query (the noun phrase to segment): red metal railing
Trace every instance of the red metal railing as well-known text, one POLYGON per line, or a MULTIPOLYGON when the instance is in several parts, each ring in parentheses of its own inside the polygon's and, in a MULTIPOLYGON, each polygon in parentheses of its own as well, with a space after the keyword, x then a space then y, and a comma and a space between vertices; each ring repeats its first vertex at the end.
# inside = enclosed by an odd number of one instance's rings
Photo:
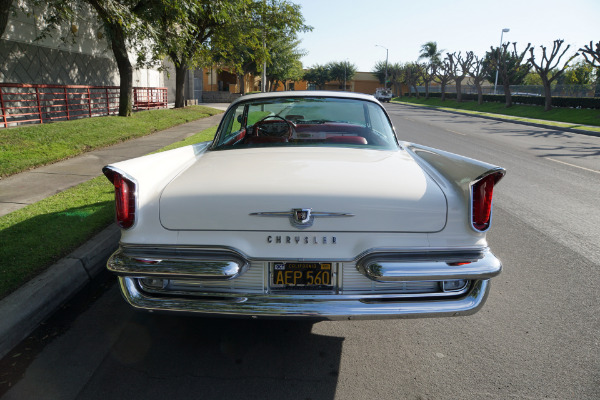
MULTIPOLYGON (((0 127, 14 126, 26 123, 44 123, 56 120, 69 120, 78 118, 117 114, 119 106, 119 87, 115 86, 56 85, 0 83, 0 106, 2 118, 0 122, 0 127)), ((167 88, 135 87, 133 107, 135 111, 167 107, 167 88)))

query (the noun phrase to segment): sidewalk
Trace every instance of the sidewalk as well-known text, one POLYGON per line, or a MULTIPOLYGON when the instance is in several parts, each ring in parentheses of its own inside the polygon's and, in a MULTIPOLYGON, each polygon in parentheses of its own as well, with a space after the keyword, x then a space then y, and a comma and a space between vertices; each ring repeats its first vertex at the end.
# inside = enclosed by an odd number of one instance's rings
MULTIPOLYGON (((214 116, 176 126, 147 136, 85 153, 79 156, 11 176, 0 181, 0 216, 7 214, 100 175, 102 167, 108 164, 144 155, 170 144, 184 139, 207 128, 217 125, 222 118, 222 114, 214 116)), ((225 109, 223 105, 211 104, 213 108, 225 109)))
MULTIPOLYGON (((103 270, 105 261, 117 247, 120 233, 116 225, 112 224, 98 235, 10 295, 0 301, 0 358, 4 357, 12 348, 28 335, 63 303, 84 287, 87 283, 103 270)), ((111 163, 144 155, 170 144, 184 139, 219 123, 223 114, 213 116, 173 127, 147 136, 89 152, 79 156, 11 176, 0 181, 0 217, 100 175, 102 167, 111 163)), ((206 106, 224 110, 229 104, 201 104, 206 106)))

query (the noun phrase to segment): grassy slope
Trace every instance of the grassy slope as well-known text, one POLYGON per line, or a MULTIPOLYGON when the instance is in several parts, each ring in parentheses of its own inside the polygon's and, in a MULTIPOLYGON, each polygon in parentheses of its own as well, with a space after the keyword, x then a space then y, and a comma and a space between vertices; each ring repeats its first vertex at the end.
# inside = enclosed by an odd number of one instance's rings
POLYGON ((4 129, 0 129, 0 177, 11 175, 25 170, 72 157, 93 149, 103 147, 133 138, 142 136, 177 125, 220 113, 223 111, 201 106, 194 106, 181 109, 163 109, 137 112, 127 118, 113 116, 89 118, 48 124, 33 125, 4 129))
MULTIPOLYGON (((112 186, 106 178, 98 177, 89 181, 4 216, 0 217, 0 274, 0 298, 4 297, 88 240, 114 221, 114 196, 112 186)), ((173 144, 162 150, 166 150, 212 139, 216 131, 215 127, 203 131, 184 140, 173 144)))
POLYGON ((413 97, 394 98, 394 101, 396 101, 429 106, 463 110, 470 112, 479 112, 504 115, 527 121, 540 122, 537 120, 548 121, 549 125, 560 126, 564 126, 553 122, 559 122, 564 123, 565 127, 584 129, 592 131, 600 131, 600 128, 581 126, 583 125, 596 126, 600 126, 600 110, 585 109, 555 108, 546 112, 542 106, 522 105, 516 104, 509 108, 505 108, 504 103, 494 103, 490 102, 479 105, 474 101, 467 101, 459 103, 454 100, 447 100, 443 102, 438 98, 432 98, 425 100, 423 96, 418 100, 413 97))

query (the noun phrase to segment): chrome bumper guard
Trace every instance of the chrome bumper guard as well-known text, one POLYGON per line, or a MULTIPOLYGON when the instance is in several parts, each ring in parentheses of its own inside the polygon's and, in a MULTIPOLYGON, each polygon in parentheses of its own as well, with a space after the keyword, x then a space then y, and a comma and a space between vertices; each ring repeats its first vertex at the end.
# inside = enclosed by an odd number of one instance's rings
POLYGON ((307 295, 297 293, 283 294, 263 293, 259 294, 237 293, 217 293, 198 296, 188 296, 181 294, 168 294, 149 293, 142 288, 138 278, 188 279, 229 280, 243 274, 249 264, 242 256, 232 252, 196 250, 190 249, 183 251, 179 249, 165 257, 164 249, 159 250, 162 257, 154 257, 150 248, 136 249, 121 248, 108 260, 108 269, 118 274, 121 290, 125 298, 132 306, 147 310, 199 314, 209 316, 260 318, 280 318, 330 320, 432 317, 469 315, 478 311, 484 304, 489 290, 489 279, 501 272, 501 263, 488 249, 462 252, 436 251, 421 253, 371 253, 357 261, 357 268, 367 277, 378 282, 463 279, 471 282, 468 291, 459 295, 440 298, 410 298, 388 295, 349 295, 345 294, 307 295))
POLYGON ((480 251, 470 251, 452 252, 442 251, 427 253, 375 253, 362 258, 357 265, 359 270, 367 277, 378 282, 440 280, 463 279, 467 280, 480 279, 488 279, 498 275, 501 271, 502 266, 500 261, 487 249, 480 251))
POLYGON ((149 248, 125 248, 121 247, 108 259, 107 268, 118 275, 129 276, 140 276, 173 279, 229 280, 241 275, 248 267, 247 261, 233 253, 217 251, 186 249, 176 249, 168 251, 149 248))

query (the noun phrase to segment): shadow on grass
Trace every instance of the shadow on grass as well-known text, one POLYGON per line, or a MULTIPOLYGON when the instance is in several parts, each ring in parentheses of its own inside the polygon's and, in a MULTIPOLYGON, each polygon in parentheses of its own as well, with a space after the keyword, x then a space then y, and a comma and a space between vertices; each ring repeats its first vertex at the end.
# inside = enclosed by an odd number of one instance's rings
POLYGON ((41 272, 61 258, 67 255, 109 225, 114 219, 114 201, 104 201, 84 206, 69 208, 56 212, 51 212, 24 218, 20 221, 0 230, 0 274, 2 278, 0 282, 0 298, 4 297, 41 272))

